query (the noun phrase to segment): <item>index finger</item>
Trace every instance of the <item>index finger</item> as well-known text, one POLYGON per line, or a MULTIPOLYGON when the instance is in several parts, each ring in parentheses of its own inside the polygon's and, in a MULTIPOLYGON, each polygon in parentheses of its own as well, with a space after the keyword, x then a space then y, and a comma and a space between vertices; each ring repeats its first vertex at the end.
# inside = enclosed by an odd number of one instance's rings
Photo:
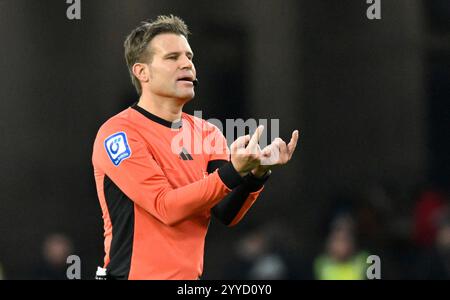
POLYGON ((247 149, 254 149, 258 143, 262 133, 264 129, 264 127, 263 125, 259 125, 256 130, 252 136, 248 145, 247 144, 247 149))
POLYGON ((287 145, 289 157, 291 157, 296 147, 299 135, 299 134, 298 130, 295 130, 292 135, 291 139, 288 145, 287 145))

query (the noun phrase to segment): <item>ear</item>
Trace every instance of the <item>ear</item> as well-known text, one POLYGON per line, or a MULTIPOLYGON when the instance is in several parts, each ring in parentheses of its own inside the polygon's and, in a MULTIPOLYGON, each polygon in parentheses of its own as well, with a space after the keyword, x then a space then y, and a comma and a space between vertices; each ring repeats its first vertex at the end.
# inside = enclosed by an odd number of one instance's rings
POLYGON ((135 63, 132 68, 132 71, 133 73, 139 81, 144 82, 149 82, 150 76, 149 72, 149 68, 147 64, 139 63, 135 63))

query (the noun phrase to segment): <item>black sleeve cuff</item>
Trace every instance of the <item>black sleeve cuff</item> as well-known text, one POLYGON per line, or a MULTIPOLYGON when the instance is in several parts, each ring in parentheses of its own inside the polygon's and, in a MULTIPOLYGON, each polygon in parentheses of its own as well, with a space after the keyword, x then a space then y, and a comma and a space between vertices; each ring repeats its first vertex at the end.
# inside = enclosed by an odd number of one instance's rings
POLYGON ((255 176, 250 172, 249 175, 246 176, 245 180, 245 184, 249 190, 251 192, 255 192, 261 189, 270 176, 271 174, 271 170, 268 170, 264 176, 260 178, 259 178, 255 176))
POLYGON ((230 189, 232 189, 236 187, 244 182, 244 180, 234 168, 231 162, 227 162, 227 163, 223 165, 218 169, 218 173, 221 179, 226 186, 230 189))
POLYGON ((227 163, 228 163, 228 160, 212 160, 208 162, 207 169, 208 174, 210 174, 214 172, 214 171, 222 166, 227 163))

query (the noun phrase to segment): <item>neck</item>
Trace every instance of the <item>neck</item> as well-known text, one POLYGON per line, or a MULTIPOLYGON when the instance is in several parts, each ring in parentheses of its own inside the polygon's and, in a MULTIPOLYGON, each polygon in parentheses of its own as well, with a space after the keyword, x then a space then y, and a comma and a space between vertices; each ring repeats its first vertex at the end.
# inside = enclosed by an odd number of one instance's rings
POLYGON ((176 121, 181 119, 182 109, 185 103, 177 99, 157 96, 155 95, 150 95, 143 93, 139 100, 138 105, 147 111, 167 121, 172 122, 176 121))

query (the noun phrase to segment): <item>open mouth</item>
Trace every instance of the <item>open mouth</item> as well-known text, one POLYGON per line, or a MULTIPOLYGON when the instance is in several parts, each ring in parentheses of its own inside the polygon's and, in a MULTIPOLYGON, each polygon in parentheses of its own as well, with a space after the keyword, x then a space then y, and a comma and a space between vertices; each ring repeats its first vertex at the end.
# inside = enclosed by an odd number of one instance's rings
POLYGON ((192 83, 193 81, 194 80, 190 77, 183 77, 176 80, 179 81, 188 82, 192 83))

